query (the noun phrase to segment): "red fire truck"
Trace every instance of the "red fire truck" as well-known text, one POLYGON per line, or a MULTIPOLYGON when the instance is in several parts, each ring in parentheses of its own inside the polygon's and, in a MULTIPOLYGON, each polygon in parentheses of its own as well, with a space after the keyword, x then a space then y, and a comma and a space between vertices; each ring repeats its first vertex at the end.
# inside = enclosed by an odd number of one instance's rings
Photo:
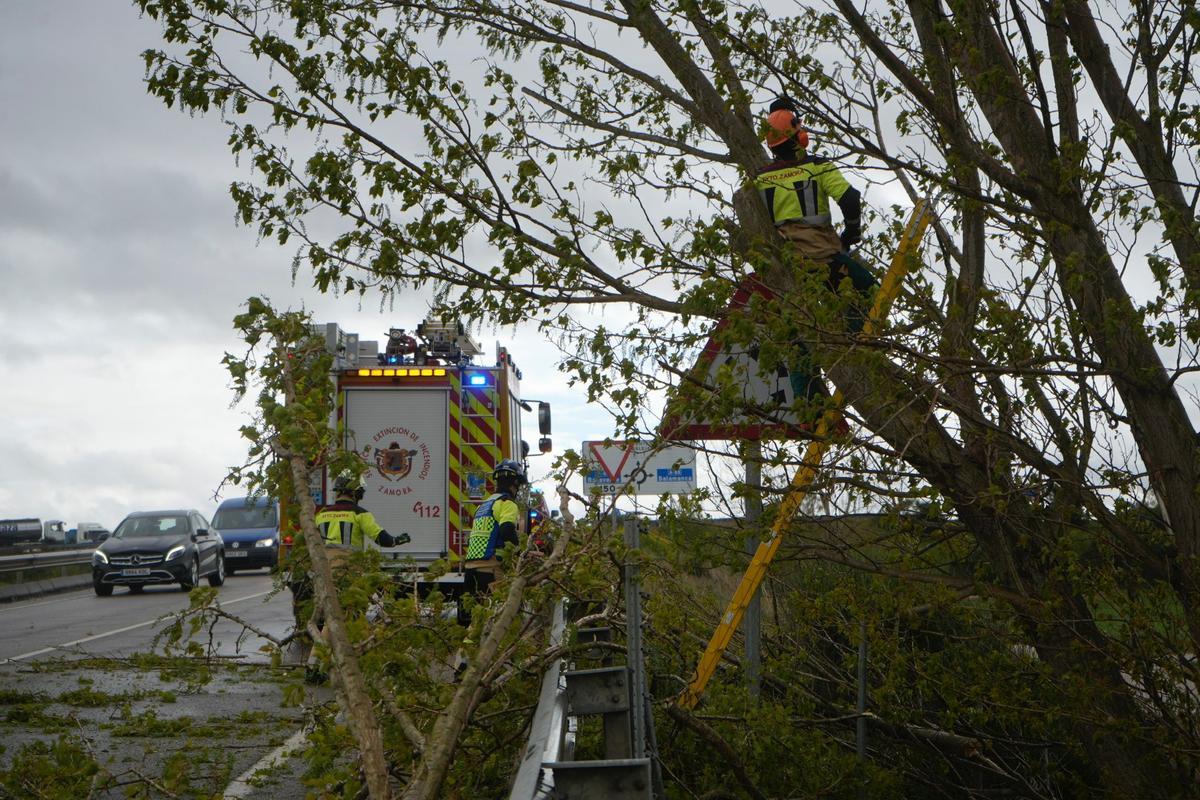
MULTIPOLYGON (((399 547, 383 549, 385 563, 411 557, 421 566, 450 553, 464 553, 476 508, 493 490, 491 474, 497 462, 508 458, 524 462, 530 450, 522 434, 522 413, 535 410, 520 394, 521 371, 508 350, 497 345, 493 364, 476 364, 484 351, 458 322, 430 318, 411 331, 391 328, 386 342, 364 341, 333 323, 312 327, 335 357, 336 422, 344 434, 344 449, 357 453, 366 464, 363 504, 392 535, 408 534, 410 541, 399 547)), ((320 469, 313 473, 310 491, 318 504, 332 500, 330 494, 335 477, 320 469)), ((551 450, 549 403, 537 402, 540 453, 551 450)))

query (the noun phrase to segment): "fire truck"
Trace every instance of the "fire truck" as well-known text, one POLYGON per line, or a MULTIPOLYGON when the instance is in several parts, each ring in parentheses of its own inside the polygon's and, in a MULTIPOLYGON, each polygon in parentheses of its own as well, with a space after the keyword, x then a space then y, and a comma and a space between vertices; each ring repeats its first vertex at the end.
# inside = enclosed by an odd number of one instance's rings
MULTIPOLYGON (((382 548, 385 566, 407 564, 410 557, 421 567, 452 552, 464 555, 477 506, 493 491, 491 472, 502 459, 527 460, 531 449, 523 437, 522 414, 537 412, 540 453, 551 451, 549 403, 522 399, 520 387, 522 373, 508 349, 497 345, 492 364, 478 363, 484 351, 459 322, 429 317, 412 331, 392 327, 383 343, 363 340, 333 323, 311 326, 334 357, 332 379, 336 400, 333 420, 344 435, 343 446, 365 461, 362 504, 392 536, 408 535, 410 541, 398 547, 382 548)), ((335 476, 320 468, 311 474, 309 491, 318 505, 331 501, 335 476)))

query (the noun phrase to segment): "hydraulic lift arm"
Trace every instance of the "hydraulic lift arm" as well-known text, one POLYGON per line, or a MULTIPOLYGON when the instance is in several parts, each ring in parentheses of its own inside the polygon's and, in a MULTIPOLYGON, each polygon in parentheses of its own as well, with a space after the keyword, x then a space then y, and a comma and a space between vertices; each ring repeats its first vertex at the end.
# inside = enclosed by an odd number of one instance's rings
MULTIPOLYGON (((839 390, 834 395, 831 406, 818 421, 814 439, 809 443, 802 462, 780 507, 768 536, 758 547, 738 587, 713 635, 690 683, 678 699, 679 706, 690 709, 696 706, 758 589, 780 545, 783 532, 790 524, 814 480, 823 457, 830 445, 828 434, 842 418, 843 393, 839 390)), ((925 199, 918 202, 910 216, 888 270, 876 295, 862 332, 865 337, 871 335, 886 317, 912 262, 911 255, 920 244, 932 217, 931 202, 925 199)))

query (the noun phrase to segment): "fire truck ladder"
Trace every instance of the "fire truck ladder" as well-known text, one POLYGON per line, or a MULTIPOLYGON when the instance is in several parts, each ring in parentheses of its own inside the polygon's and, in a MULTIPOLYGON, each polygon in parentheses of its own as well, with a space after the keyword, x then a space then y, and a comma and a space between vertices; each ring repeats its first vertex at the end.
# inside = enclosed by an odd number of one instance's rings
MULTIPOLYGON (((688 686, 679 697, 678 704, 688 710, 696 706, 740 623, 749 604, 757 592, 780 545, 783 533, 794 517, 814 480, 823 457, 830 445, 828 434, 842 418, 843 393, 839 390, 834 394, 831 406, 818 421, 814 439, 809 443, 802 462, 781 505, 768 536, 758 547, 745 573, 707 647, 688 686)), ((900 242, 865 322, 862 335, 871 335, 886 317, 913 260, 910 255, 920 244, 932 217, 931 202, 923 198, 914 208, 902 234, 900 242)))

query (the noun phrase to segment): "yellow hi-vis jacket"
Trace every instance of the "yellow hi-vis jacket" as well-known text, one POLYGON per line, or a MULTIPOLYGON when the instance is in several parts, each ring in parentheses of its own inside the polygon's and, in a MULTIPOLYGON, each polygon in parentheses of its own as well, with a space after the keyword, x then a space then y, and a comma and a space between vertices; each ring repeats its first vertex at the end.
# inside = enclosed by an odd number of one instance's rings
POLYGON ((332 505, 323 507, 315 515, 315 522, 327 545, 338 545, 358 549, 365 549, 364 536, 374 541, 378 540, 382 529, 370 512, 353 502, 339 501, 332 505))
MULTIPOLYGON (((834 163, 822 157, 803 155, 796 161, 776 161, 764 168, 755 176, 755 186, 759 190, 776 227, 791 222, 818 227, 832 227, 829 199, 839 201, 851 187, 834 163)), ((855 219, 846 219, 846 226, 857 227, 860 221, 855 213, 855 219)))
POLYGON ((517 529, 519 513, 519 507, 507 493, 495 493, 480 505, 475 514, 466 556, 467 561, 494 559, 497 551, 507 543, 518 541, 517 529))

